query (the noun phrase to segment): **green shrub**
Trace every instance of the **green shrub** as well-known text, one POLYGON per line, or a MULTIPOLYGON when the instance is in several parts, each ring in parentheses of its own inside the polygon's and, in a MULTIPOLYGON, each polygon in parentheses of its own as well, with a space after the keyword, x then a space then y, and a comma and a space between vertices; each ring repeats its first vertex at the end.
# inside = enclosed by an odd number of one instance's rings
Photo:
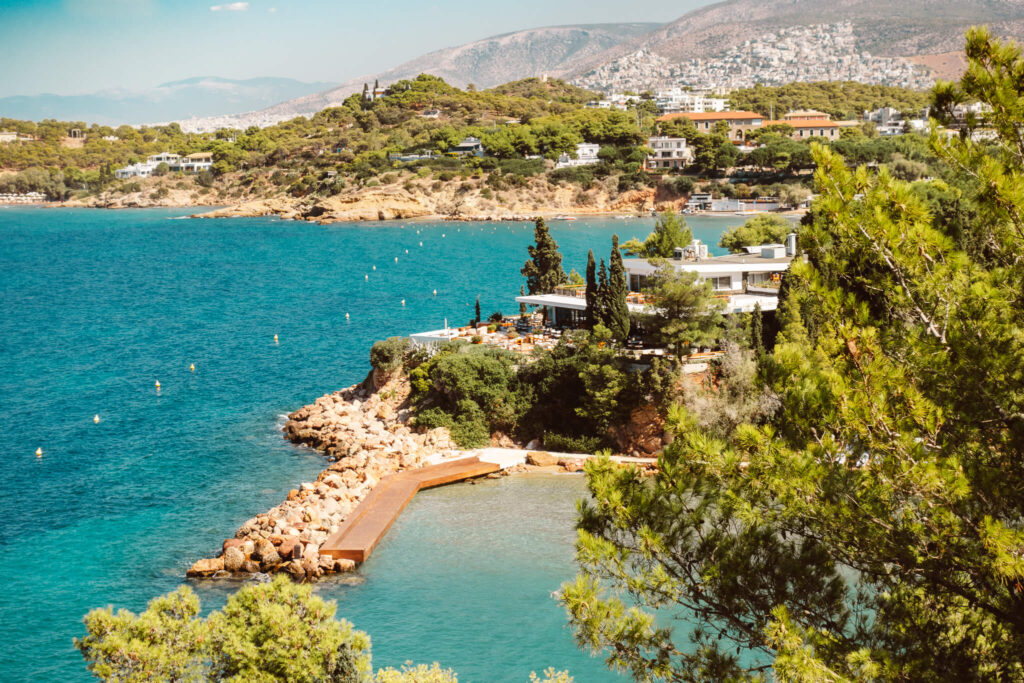
POLYGON ((580 453, 591 454, 595 453, 606 445, 606 441, 599 437, 595 436, 573 436, 562 434, 549 432, 544 434, 543 441, 546 448, 552 451, 570 453, 580 453))
POLYGON ((441 427, 451 427, 453 423, 452 416, 440 408, 435 407, 423 410, 414 418, 414 425, 418 428, 429 430, 441 427))
POLYGON ((391 337, 387 339, 375 342, 370 351, 370 363, 373 368, 385 372, 392 372, 403 366, 407 358, 412 355, 415 349, 411 340, 405 337, 391 337))

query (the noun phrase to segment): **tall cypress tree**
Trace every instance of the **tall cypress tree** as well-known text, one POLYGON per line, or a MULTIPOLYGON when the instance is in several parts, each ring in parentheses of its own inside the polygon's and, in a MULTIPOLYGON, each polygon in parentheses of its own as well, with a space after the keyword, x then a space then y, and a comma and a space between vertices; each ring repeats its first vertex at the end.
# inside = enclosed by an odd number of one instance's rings
POLYGON ((592 249, 588 253, 588 258, 586 268, 586 288, 585 292, 586 308, 586 322, 588 329, 592 329, 594 325, 594 316, 599 292, 596 277, 596 265, 594 255, 592 249))
POLYGON ((479 294, 476 298, 475 307, 475 324, 479 325, 482 317, 481 312, 480 299, 479 294))
POLYGON ((596 290, 594 313, 592 320, 592 325, 607 325, 608 298, 609 294, 608 274, 604 259, 602 257, 598 271, 598 282, 596 290))
POLYGON ((627 302, 628 287, 626 281, 625 271, 618 242, 618 236, 613 234, 608 279, 608 308, 606 312, 607 321, 605 324, 612 333, 613 337, 619 340, 624 340, 628 337, 630 329, 630 317, 627 302))
POLYGON ((568 278, 562 267, 562 256, 558 249, 558 245, 551 236, 547 225, 543 218, 537 218, 535 229, 535 245, 527 247, 530 258, 521 269, 521 273, 527 280, 527 288, 530 294, 545 294, 553 292, 556 286, 566 283, 568 278))
POLYGON ((759 302, 756 302, 752 313, 751 328, 751 347, 754 353, 756 359, 760 359, 764 352, 763 317, 762 310, 759 302))
MULTIPOLYGON (((527 313, 527 305, 521 301, 519 305, 519 310, 520 316, 525 316, 527 313)), ((520 297, 525 296, 525 290, 523 286, 521 286, 520 291, 520 297)))

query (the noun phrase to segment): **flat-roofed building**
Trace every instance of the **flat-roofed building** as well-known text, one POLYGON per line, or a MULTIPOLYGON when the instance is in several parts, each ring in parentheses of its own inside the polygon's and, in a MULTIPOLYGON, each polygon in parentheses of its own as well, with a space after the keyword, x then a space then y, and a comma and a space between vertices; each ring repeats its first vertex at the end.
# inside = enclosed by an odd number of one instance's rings
POLYGON ((647 145, 654 153, 647 157, 645 165, 648 170, 681 169, 690 165, 693 160, 693 150, 689 148, 686 138, 665 136, 650 137, 647 145))

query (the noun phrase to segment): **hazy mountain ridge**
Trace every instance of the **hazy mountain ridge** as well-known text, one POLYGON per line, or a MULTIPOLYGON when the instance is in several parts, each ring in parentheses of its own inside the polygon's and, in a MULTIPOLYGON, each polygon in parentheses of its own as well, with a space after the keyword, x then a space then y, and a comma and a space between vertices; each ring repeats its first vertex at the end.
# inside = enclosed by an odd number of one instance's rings
POLYGON ((545 75, 561 76, 622 42, 645 35, 659 23, 624 23, 619 24, 593 24, 549 27, 511 32, 432 52, 383 72, 361 76, 344 82, 329 90, 293 99, 259 111, 211 120, 191 120, 181 122, 184 126, 198 130, 224 126, 264 125, 299 115, 307 115, 327 107, 339 105, 347 96, 362 90, 364 84, 378 80, 383 84, 414 77, 421 73, 429 73, 443 78, 452 85, 464 87, 470 83, 482 89, 522 78, 545 75))
POLYGON ((202 76, 164 83, 146 91, 113 90, 77 95, 44 94, 29 96, 13 96, 0 98, 0 115, 17 119, 41 120, 48 118, 63 120, 79 120, 107 125, 132 124, 172 120, 197 116, 215 116, 262 108, 281 101, 321 90, 333 84, 318 82, 306 83, 294 79, 268 77, 239 80, 208 76, 202 76))

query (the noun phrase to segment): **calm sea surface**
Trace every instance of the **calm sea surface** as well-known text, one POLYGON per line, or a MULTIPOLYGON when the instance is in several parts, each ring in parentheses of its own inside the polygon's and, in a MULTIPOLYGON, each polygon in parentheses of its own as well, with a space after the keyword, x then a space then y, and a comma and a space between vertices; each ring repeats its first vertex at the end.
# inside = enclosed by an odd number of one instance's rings
MULTIPOLYGON (((513 313, 532 227, 524 223, 394 223, 324 226, 271 219, 173 220, 189 210, 112 211, 0 208, 0 463, 0 541, 5 559, 0 565, 0 680, 89 680, 71 637, 83 635, 82 617, 90 608, 108 605, 140 611, 152 597, 177 588, 192 561, 213 554, 244 520, 279 503, 290 488, 315 477, 325 463, 315 452, 291 446, 280 437, 283 415, 327 392, 361 381, 368 370, 368 349, 375 339, 465 323, 479 294, 484 316, 497 309, 513 313)), ((375 667, 436 661, 459 672, 461 682, 520 681, 548 666, 568 668, 582 681, 618 680, 599 661, 576 650, 563 611, 549 595, 573 575, 574 500, 585 492, 579 476, 513 478, 432 490, 417 496, 354 582, 323 582, 316 590, 339 603, 339 613, 372 636, 375 667)), ((611 235, 645 237, 653 221, 600 219, 551 223, 567 267, 583 272, 587 248, 607 257, 611 235)), ((695 235, 713 246, 722 230, 743 218, 692 218, 695 235)), ((219 607, 238 584, 195 584, 206 610, 219 607)))

